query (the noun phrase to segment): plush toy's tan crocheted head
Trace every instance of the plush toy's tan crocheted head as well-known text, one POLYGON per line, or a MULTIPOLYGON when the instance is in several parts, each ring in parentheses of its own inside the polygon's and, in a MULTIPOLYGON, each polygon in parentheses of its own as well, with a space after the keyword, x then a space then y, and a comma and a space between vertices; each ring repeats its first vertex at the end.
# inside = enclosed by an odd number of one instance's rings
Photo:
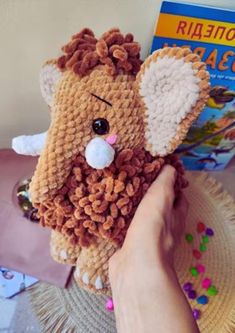
POLYGON ((38 209, 42 225, 53 228, 51 247, 52 256, 60 262, 76 264, 75 277, 79 284, 96 292, 108 292, 109 286, 107 271, 109 258, 122 243, 137 206, 149 186, 158 174, 162 166, 167 163, 173 164, 178 172, 176 192, 185 186, 182 167, 175 156, 170 155, 182 141, 194 119, 198 116, 204 105, 208 96, 209 84, 209 75, 199 57, 186 48, 166 48, 156 51, 142 63, 140 59, 140 47, 131 34, 122 35, 118 29, 113 29, 104 34, 100 39, 96 39, 90 29, 85 29, 73 36, 71 41, 62 48, 64 54, 59 59, 47 62, 43 67, 41 73, 41 82, 42 94, 52 111, 52 120, 47 136, 46 143, 39 160, 31 185, 31 192, 33 203, 38 209))

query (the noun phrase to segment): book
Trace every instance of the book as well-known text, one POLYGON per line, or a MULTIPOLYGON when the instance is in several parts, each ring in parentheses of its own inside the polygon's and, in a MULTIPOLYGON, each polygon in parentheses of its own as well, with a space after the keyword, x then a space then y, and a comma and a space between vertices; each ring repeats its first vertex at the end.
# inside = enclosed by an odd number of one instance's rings
POLYGON ((151 53, 160 48, 169 46, 188 47, 195 53, 199 55, 206 64, 210 77, 211 88, 208 101, 200 116, 192 126, 186 138, 182 144, 177 150, 186 168, 192 170, 222 170, 229 162, 235 154, 235 11, 219 8, 181 2, 163 1, 161 7, 159 17, 157 22, 152 44, 151 53))

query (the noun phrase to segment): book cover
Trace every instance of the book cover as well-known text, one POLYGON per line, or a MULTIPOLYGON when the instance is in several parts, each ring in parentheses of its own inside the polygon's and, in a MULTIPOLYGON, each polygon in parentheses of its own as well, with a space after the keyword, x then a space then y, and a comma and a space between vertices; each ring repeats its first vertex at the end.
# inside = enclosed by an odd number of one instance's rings
POLYGON ((198 54, 207 65, 207 69, 210 74, 210 79, 211 85, 210 96, 206 106, 196 122, 192 126, 187 137, 183 143, 177 150, 181 157, 186 168, 192 170, 220 170, 225 167, 235 154, 235 11, 200 5, 177 2, 163 1, 162 4, 152 44, 151 53, 155 50, 167 46, 171 46, 189 47, 193 52, 198 54))

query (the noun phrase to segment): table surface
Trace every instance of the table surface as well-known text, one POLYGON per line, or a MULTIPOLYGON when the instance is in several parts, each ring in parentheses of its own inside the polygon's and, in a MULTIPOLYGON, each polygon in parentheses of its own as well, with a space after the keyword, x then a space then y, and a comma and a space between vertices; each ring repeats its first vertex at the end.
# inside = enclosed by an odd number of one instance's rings
POLYGON ((229 164, 225 170, 221 171, 207 172, 218 181, 222 183, 225 190, 227 190, 235 199, 235 157, 229 164))

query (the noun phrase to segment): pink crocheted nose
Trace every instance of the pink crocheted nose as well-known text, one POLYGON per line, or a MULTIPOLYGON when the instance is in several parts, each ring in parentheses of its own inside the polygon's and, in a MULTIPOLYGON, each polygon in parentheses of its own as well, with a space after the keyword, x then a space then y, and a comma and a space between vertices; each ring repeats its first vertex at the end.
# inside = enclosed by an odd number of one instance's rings
POLYGON ((113 134, 111 135, 106 138, 106 142, 107 142, 111 145, 115 144, 115 143, 117 140, 117 135, 115 134, 113 134))

